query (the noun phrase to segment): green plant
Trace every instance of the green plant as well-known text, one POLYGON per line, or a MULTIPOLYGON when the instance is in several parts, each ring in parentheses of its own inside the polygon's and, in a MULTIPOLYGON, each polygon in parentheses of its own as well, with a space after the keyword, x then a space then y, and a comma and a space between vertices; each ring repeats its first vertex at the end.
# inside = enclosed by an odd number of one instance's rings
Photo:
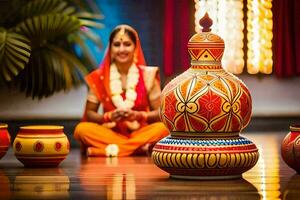
POLYGON ((58 0, 7 0, 1 2, 0 27, 0 82, 11 87, 16 87, 28 96, 41 98, 49 96, 58 91, 67 90, 81 83, 84 75, 94 68, 96 64, 94 59, 90 55, 88 46, 86 44, 85 40, 90 40, 100 47, 101 43, 100 39, 92 29, 104 27, 99 21, 104 17, 101 14, 89 11, 84 1, 58 0), (74 45, 81 49, 82 55, 79 57, 75 52, 74 45))

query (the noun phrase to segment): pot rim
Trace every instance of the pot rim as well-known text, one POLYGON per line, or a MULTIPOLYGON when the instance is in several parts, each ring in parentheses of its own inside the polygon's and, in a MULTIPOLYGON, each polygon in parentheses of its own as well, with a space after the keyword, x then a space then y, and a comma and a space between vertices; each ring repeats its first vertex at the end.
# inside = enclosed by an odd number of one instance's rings
POLYGON ((33 131, 40 130, 63 130, 64 127, 63 126, 55 125, 29 125, 27 126, 22 126, 21 125, 20 130, 35 130, 33 131))
POLYGON ((0 123, 0 129, 8 128, 8 124, 4 123, 0 123))
POLYGON ((300 130, 300 124, 292 124, 294 125, 290 125, 290 131, 295 131, 299 132, 300 130))

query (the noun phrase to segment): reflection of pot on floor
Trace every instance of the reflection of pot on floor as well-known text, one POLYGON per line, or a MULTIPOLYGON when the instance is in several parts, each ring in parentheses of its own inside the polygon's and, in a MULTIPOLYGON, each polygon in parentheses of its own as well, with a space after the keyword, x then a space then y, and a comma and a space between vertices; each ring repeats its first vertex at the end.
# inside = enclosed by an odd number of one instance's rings
POLYGON ((20 199, 69 199, 69 195, 70 181, 68 176, 64 175, 62 171, 59 168, 54 170, 46 169, 41 170, 37 169, 24 170, 20 175, 16 176, 14 181, 13 188, 13 198, 20 199))
POLYGON ((1 184, 0 193, 0 199, 2 200, 6 199, 10 199, 11 194, 10 189, 10 183, 8 177, 4 174, 2 170, 0 168, 0 186, 1 184))
POLYGON ((153 192, 153 197, 150 199, 170 199, 174 200, 181 199, 197 199, 201 200, 214 199, 219 199, 226 200, 228 199, 233 200, 237 199, 250 200, 260 199, 260 196, 256 188, 249 182, 244 179, 226 180, 215 181, 211 180, 203 181, 186 181, 182 180, 170 179, 169 181, 165 181, 157 183, 153 192))
POLYGON ((285 200, 298 200, 300 196, 300 175, 296 174, 297 175, 292 176, 284 190, 282 195, 282 199, 285 200))

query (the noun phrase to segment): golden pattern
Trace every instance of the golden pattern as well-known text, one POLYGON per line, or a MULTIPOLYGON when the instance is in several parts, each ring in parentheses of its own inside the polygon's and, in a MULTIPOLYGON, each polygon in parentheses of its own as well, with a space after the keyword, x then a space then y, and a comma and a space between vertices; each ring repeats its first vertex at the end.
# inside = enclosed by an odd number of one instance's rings
POLYGON ((258 152, 247 152, 225 153, 174 153, 154 151, 152 157, 156 165, 163 168, 202 168, 200 169, 208 168, 206 169, 215 168, 249 168, 253 167, 256 163, 259 155, 258 152))

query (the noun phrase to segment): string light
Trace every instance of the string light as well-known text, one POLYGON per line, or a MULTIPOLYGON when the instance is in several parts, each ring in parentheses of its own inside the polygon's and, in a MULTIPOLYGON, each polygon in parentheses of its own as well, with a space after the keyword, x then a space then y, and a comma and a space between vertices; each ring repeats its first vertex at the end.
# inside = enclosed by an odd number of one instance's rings
POLYGON ((206 12, 208 12, 210 17, 213 21, 212 32, 216 33, 224 39, 226 47, 224 53, 222 60, 222 65, 224 69, 235 74, 239 74, 243 72, 244 63, 243 40, 244 35, 243 34, 244 25, 243 20, 243 1, 241 0, 195 0, 195 10, 196 8, 195 17, 195 31, 200 32, 199 20, 203 17, 206 12))
MULTIPOLYGON (((225 49, 222 61, 223 68, 228 71, 237 74, 242 73, 245 64, 243 46, 244 33, 243 32, 244 27, 243 16, 244 18, 243 9, 243 0, 195 0, 195 32, 201 32, 200 28, 199 21, 207 11, 209 13, 210 17, 213 21, 212 32, 213 32, 221 36, 225 42, 225 49)), ((272 43, 273 34, 272 31, 273 24, 272 17, 272 0, 248 0, 247 3, 247 71, 251 74, 263 73, 268 74, 272 73, 273 62, 272 43)))
POLYGON ((273 35, 272 30, 273 24, 271 7, 272 9, 272 0, 248 0, 247 3, 247 32, 248 30, 247 37, 248 42, 247 46, 248 50, 247 51, 247 69, 248 73, 252 74, 256 74, 260 72, 263 73, 268 74, 272 73, 273 60, 272 57, 272 41, 273 35))

